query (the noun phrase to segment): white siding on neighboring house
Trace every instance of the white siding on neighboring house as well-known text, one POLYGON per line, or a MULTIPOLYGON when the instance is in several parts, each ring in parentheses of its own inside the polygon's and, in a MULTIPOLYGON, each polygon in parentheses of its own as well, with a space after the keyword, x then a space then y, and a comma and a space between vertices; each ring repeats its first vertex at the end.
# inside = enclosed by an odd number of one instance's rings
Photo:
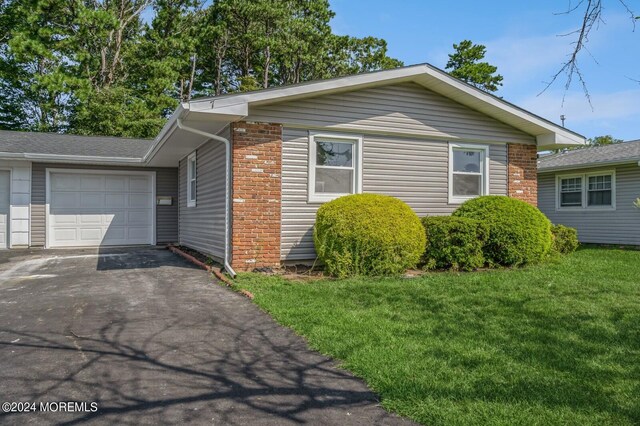
POLYGON ((553 223, 577 228, 579 241, 587 243, 640 245, 640 210, 632 204, 640 195, 640 167, 635 164, 630 165, 554 172, 543 172, 538 174, 538 205, 541 211, 546 214, 553 223), (556 209, 556 183, 557 175, 568 175, 615 170, 616 193, 615 210, 601 210, 585 208, 581 209, 556 209))
MULTIPOLYGON (((194 207, 187 207, 187 156, 179 162, 179 185, 180 191, 179 204, 180 212, 179 216, 180 244, 190 247, 221 260, 224 256, 225 216, 225 144, 218 141, 209 141, 196 150, 196 202, 194 207)), ((231 135, 227 126, 219 135, 228 139, 231 135)))
POLYGON ((289 127, 359 131, 374 134, 399 135, 443 139, 455 141, 459 140, 493 142, 526 143, 535 143, 535 138, 516 129, 424 88, 414 83, 406 83, 322 96, 255 107, 251 108, 247 121, 282 123, 289 127))
POLYGON ((31 163, 27 161, 13 160, 9 161, 5 160, 0 160, 0 169, 10 170, 11 178, 10 210, 9 211, 10 221, 9 225, 10 229, 10 234, 9 239, 10 247, 25 247, 29 245, 31 189, 31 163))
MULTIPOLYGON (((450 214, 459 204, 448 204, 448 142, 410 138, 364 135, 363 142, 363 192, 378 193, 395 196, 409 204, 419 216, 450 214)), ((306 260, 315 258, 312 235, 316 212, 321 203, 307 203, 308 139, 308 132, 303 130, 283 128, 282 178, 282 225, 281 254, 282 260, 306 260)), ((507 195, 507 144, 490 144, 490 194, 507 195)))

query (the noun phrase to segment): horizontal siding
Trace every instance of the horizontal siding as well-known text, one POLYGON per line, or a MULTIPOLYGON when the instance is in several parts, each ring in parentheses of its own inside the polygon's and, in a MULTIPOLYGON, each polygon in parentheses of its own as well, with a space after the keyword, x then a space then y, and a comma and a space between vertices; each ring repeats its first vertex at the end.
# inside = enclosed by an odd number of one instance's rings
MULTIPOLYGON (((450 214, 458 205, 448 203, 448 142, 441 141, 365 135, 363 142, 363 192, 379 193, 397 197, 406 202, 420 216, 450 214)), ((308 140, 308 132, 300 130, 285 128, 283 132, 282 187, 282 226, 281 255, 284 260, 307 260, 315 257, 312 234, 316 211, 320 204, 307 202, 308 140)), ((507 153, 505 144, 491 144, 490 149, 490 193, 500 195, 507 195, 507 153)))
POLYGON ((168 206, 156 206, 156 243, 169 243, 178 241, 178 184, 177 180, 178 172, 177 168, 153 168, 79 165, 52 163, 32 163, 31 210, 31 245, 35 247, 41 247, 45 245, 46 238, 45 234, 46 230, 45 208, 46 200, 46 168, 89 170, 107 170, 156 172, 156 196, 172 196, 174 205, 168 206))
MULTIPOLYGON (((190 247, 219 259, 224 257, 225 194, 225 144, 217 141, 212 141, 198 148, 196 155, 197 172, 196 207, 187 207, 187 159, 183 158, 179 163, 180 209, 180 244, 190 247)), ((228 130, 227 128, 221 136, 229 138, 228 130)))
MULTIPOLYGON (((549 218, 554 224, 561 224, 576 228, 578 232, 578 237, 581 242, 590 243, 613 244, 640 245, 640 211, 632 204, 640 195, 640 168, 636 165, 589 169, 583 172, 589 173, 616 169, 616 211, 609 210, 601 211, 588 209, 556 211, 556 173, 543 173, 538 176, 538 201, 539 207, 549 218)), ((575 171, 570 172, 558 172, 558 174, 571 174, 575 171)), ((575 174, 583 173, 582 169, 575 174)))
POLYGON ((458 140, 521 143, 535 143, 535 138, 505 124, 451 100, 414 83, 405 83, 317 97, 271 104, 251 108, 248 121, 276 122, 295 127, 358 131, 374 134, 401 135, 458 140))

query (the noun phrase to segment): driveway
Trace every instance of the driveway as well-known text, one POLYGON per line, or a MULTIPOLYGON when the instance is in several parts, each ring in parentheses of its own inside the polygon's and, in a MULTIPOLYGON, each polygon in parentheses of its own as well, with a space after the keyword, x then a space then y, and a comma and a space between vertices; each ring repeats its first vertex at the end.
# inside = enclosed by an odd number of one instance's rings
POLYGON ((303 339, 277 324, 245 298, 215 283, 207 273, 195 268, 167 250, 153 248, 103 250, 5 251, 0 254, 0 401, 46 403, 58 412, 0 413, 0 422, 18 424, 79 423, 158 424, 162 423, 229 424, 410 424, 404 420, 381 409, 376 398, 362 382, 339 368, 327 358, 308 349, 303 339), (67 401, 87 403, 83 404, 58 404, 67 401))

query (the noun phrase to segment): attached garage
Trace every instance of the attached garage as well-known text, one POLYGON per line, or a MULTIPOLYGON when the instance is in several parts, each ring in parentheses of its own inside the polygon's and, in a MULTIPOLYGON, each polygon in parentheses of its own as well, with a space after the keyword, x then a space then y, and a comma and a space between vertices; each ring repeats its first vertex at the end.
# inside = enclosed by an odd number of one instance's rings
POLYGON ((71 247, 150 244, 155 244, 155 195, 155 173, 138 171, 72 170, 47 169, 47 210, 46 214, 47 232, 47 247, 71 247))

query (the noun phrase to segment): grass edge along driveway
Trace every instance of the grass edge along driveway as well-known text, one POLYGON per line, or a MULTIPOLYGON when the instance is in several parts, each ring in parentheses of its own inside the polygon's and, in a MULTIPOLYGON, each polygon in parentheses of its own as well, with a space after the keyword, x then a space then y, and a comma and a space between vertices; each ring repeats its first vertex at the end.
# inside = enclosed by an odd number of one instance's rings
POLYGON ((309 282, 289 281, 277 276, 243 274, 238 277, 239 287, 253 292, 256 303, 282 324, 291 328, 308 340, 310 346, 341 361, 343 366, 362 378, 380 395, 385 408, 423 423, 433 425, 466 424, 591 424, 640 424, 640 251, 594 248, 584 248, 574 254, 547 264, 521 269, 471 273, 432 273, 419 278, 324 280, 309 282))

